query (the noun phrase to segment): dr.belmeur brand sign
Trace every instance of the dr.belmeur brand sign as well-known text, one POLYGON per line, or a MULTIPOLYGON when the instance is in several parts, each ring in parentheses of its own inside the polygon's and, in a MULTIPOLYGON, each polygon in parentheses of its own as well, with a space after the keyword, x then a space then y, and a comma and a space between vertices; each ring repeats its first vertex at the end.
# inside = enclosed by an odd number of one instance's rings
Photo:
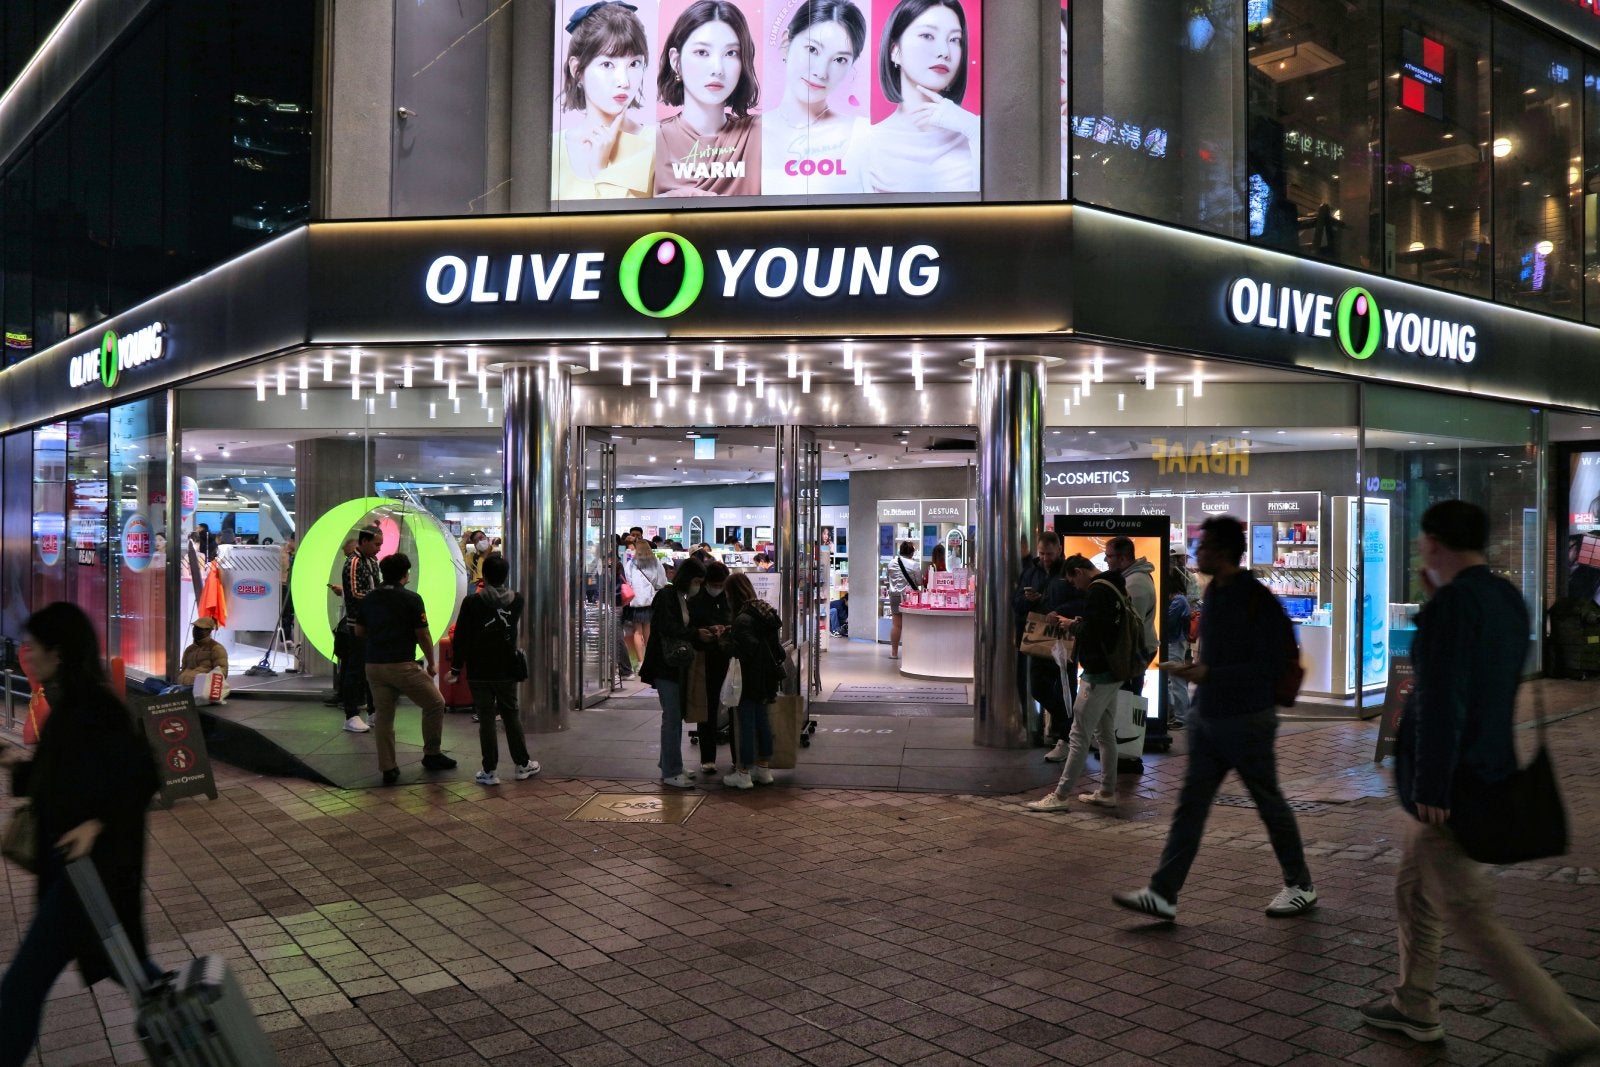
POLYGON ((1473 325, 1421 314, 1401 307, 1383 306, 1368 288, 1355 284, 1336 293, 1305 290, 1243 276, 1229 283, 1225 310, 1232 323, 1331 340, 1344 355, 1356 360, 1367 360, 1380 350, 1416 356, 1445 359, 1468 365, 1478 357, 1477 330, 1473 325))
POLYGON ((129 333, 119 334, 113 330, 107 330, 102 334, 98 348, 72 357, 69 362, 69 383, 73 389, 98 383, 109 389, 114 387, 123 371, 160 359, 165 353, 166 324, 156 321, 129 333))

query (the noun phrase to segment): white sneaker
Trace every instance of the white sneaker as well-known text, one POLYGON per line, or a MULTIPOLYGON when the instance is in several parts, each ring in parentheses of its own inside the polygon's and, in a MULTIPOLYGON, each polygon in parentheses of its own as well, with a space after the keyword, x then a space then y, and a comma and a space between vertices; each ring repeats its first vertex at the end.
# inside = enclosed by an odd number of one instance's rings
POLYGON ((541 768, 540 764, 536 761, 531 760, 527 763, 522 765, 516 765, 514 769, 514 780, 521 781, 532 777, 540 772, 541 768))
POLYGON ((1299 914, 1315 906, 1317 902, 1317 894, 1313 887, 1285 886, 1273 899, 1264 911, 1267 915, 1277 917, 1286 917, 1299 914))
POLYGON ((751 780, 756 785, 767 785, 772 784, 774 780, 771 769, 757 765, 751 769, 749 773, 751 780))
POLYGON ((365 720, 359 715, 348 717, 343 727, 346 732, 357 733, 356 734, 369 732, 371 728, 365 720))
POLYGON ((1069 746, 1067 740, 1061 740, 1056 742, 1044 758, 1048 762, 1063 762, 1067 759, 1069 751, 1069 746))
POLYGON ((754 783, 750 774, 736 771, 722 777, 721 781, 724 786, 739 789, 748 789, 753 788, 754 783))
POLYGON ((681 773, 671 777, 665 777, 660 780, 662 784, 673 788, 682 789, 690 789, 694 788, 694 780, 685 774, 681 773))
POLYGON ((1168 922, 1175 921, 1177 907, 1160 894, 1146 887, 1137 891, 1113 893, 1112 898, 1114 903, 1127 909, 1149 915, 1168 922))
POLYGON ((1054 791, 1040 799, 1026 803, 1024 807, 1032 811, 1053 812, 1066 810, 1071 806, 1066 798, 1058 796, 1054 791))
POLYGON ((501 784, 499 779, 494 771, 480 771, 475 776, 475 783, 485 786, 497 786, 501 784))
POLYGON ((1098 792, 1090 792, 1078 795, 1079 802, 1114 809, 1117 805, 1117 799, 1115 795, 1098 792))

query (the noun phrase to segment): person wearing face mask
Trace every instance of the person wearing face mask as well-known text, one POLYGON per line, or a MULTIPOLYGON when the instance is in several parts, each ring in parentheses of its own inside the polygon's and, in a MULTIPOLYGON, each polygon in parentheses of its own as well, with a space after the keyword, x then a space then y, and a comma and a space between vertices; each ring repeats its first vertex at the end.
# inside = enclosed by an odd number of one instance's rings
POLYGON ((729 568, 718 560, 707 564, 704 587, 689 601, 691 641, 705 655, 706 717, 696 730, 700 746, 702 776, 715 773, 721 690, 731 660, 731 641, 732 607, 725 591, 730 575, 729 568))
POLYGON ((225 676, 230 668, 226 648, 214 638, 217 622, 208 616, 196 618, 192 628, 192 642, 183 652, 180 667, 179 683, 190 686, 198 675, 220 670, 225 676))
POLYGON ((659 765, 662 785, 683 789, 694 788, 694 776, 685 771, 683 763, 683 701, 687 688, 689 664, 674 665, 668 662, 668 651, 690 641, 691 629, 689 602, 704 586, 705 569, 697 560, 685 559, 676 566, 670 584, 658 591, 653 601, 651 630, 639 676, 644 683, 656 689, 662 710, 659 765))

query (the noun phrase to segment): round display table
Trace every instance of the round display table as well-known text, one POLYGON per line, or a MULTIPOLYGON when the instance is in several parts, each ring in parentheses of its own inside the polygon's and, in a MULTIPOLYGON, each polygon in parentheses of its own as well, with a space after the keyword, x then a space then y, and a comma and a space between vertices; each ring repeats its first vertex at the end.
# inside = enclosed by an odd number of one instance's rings
POLYGON ((900 673, 905 675, 926 678, 972 680, 974 675, 975 610, 967 610, 902 607, 902 618, 900 673))

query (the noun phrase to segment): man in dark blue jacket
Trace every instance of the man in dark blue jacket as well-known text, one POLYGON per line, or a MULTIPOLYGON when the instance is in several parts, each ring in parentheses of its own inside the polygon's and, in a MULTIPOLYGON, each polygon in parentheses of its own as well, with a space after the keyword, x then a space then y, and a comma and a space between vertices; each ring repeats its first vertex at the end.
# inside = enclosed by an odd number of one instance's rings
POLYGON ((1168 921, 1175 919, 1177 898, 1197 854, 1212 801, 1228 771, 1235 769, 1253 799, 1282 870, 1284 886, 1265 910, 1269 916, 1293 916, 1315 905, 1317 898, 1306 863, 1296 821, 1279 788, 1275 765, 1276 683, 1290 664, 1293 629, 1278 600, 1239 563, 1246 550, 1245 530, 1238 520, 1223 515, 1206 520, 1195 555, 1199 570, 1212 578, 1201 619, 1201 662, 1193 665, 1165 664, 1161 667, 1198 686, 1189 721, 1189 756, 1183 785, 1159 866, 1146 889, 1112 895, 1118 905, 1168 921))
POLYGON ((1419 546, 1428 601, 1419 614, 1412 650, 1416 681, 1400 724, 1396 753, 1396 785, 1400 803, 1413 818, 1397 870, 1395 895, 1399 922, 1400 981, 1393 994, 1361 1010, 1365 1023, 1430 1043, 1444 1038, 1436 992, 1444 924, 1449 923, 1488 973, 1518 1001, 1543 1039, 1554 1048, 1550 1064, 1600 1063, 1600 1030, 1585 1017, 1491 908, 1492 892, 1482 867, 1466 855, 1448 824, 1456 796, 1504 781, 1519 768, 1512 735, 1516 691, 1528 649, 1530 625, 1526 608, 1516 586, 1489 571, 1485 554, 1489 524, 1484 510, 1454 499, 1433 505, 1422 516, 1419 546))
MULTIPOLYGON (((1064 577, 1061 540, 1054 531, 1044 531, 1039 536, 1036 556, 1026 561, 1011 601, 1016 624, 1014 643, 1020 641, 1029 613, 1048 613, 1050 609, 1049 593, 1052 585, 1064 577)), ((1049 725, 1038 732, 1055 742, 1056 746, 1047 758, 1062 759, 1065 754, 1067 730, 1070 720, 1066 698, 1063 693, 1060 672, 1053 660, 1018 653, 1019 692, 1022 692, 1022 678, 1026 677, 1028 686, 1026 693, 1048 713, 1049 725)))

